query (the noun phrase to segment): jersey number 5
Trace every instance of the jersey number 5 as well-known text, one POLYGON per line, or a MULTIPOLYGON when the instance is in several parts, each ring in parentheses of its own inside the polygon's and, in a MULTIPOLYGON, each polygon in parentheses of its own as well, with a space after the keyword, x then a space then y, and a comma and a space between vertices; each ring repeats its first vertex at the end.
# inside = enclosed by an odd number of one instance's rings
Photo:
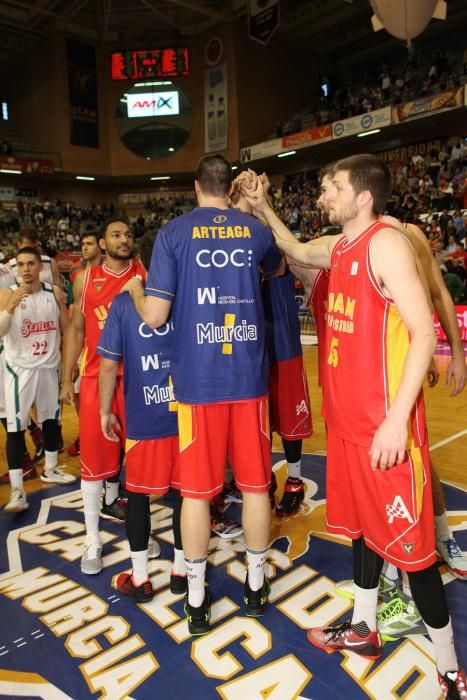
POLYGON ((339 358, 338 354, 338 350, 339 338, 331 338, 330 349, 328 359, 328 363, 334 367, 338 365, 339 358))

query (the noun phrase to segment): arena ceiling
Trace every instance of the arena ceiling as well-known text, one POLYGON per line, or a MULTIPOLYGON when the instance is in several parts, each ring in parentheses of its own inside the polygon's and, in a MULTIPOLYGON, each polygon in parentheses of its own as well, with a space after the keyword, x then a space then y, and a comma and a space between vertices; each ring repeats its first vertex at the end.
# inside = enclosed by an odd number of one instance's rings
MULTIPOLYGON (((130 48, 183 41, 222 22, 244 21, 246 26, 247 0, 32 0, 0 0, 0 72, 7 70, 19 56, 55 32, 61 31, 89 40, 107 43, 117 43, 121 46, 130 48)), ((346 56, 384 50, 386 43, 397 41, 384 32, 374 33, 370 21, 372 12, 368 0, 281 0, 281 22, 279 31, 295 43, 338 62, 344 60, 346 56)), ((446 22, 432 21, 427 31, 437 33, 448 32, 450 28, 458 28, 467 22, 467 3, 463 0, 448 0, 448 18, 446 22)))

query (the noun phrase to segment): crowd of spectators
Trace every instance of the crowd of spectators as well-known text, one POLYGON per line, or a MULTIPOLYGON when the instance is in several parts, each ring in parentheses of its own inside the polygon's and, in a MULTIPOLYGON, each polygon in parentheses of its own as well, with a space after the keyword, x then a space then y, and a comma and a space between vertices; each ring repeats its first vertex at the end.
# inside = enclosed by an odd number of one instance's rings
POLYGON ((108 218, 115 215, 121 215, 128 219, 137 238, 141 237, 146 231, 159 228, 170 219, 182 213, 187 207, 191 208, 194 200, 187 195, 186 201, 179 197, 172 199, 168 197, 148 198, 136 213, 112 204, 108 205, 92 204, 88 206, 78 206, 70 202, 45 200, 32 202, 19 200, 15 206, 3 206, 0 201, 0 234, 2 242, 0 253, 0 259, 6 261, 16 254, 16 241, 17 233, 22 226, 33 226, 38 231, 43 251, 53 257, 63 251, 80 251, 80 239, 85 231, 97 231, 101 224, 108 218))
MULTIPOLYGON (((461 140, 439 142, 439 147, 398 160, 387 162, 392 171, 393 188, 386 211, 401 220, 418 224, 425 233, 455 302, 466 300, 467 236, 467 149, 461 140)), ((130 213, 113 205, 92 204, 87 208, 58 200, 54 202, 48 200, 27 203, 19 201, 14 209, 0 206, 0 232, 2 240, 0 256, 5 261, 15 255, 16 232, 24 225, 32 225, 39 231, 43 250, 52 257, 62 251, 79 251, 81 235, 86 231, 95 231, 106 218, 115 215, 127 216, 137 238, 147 231, 155 229, 194 205, 194 194, 172 196, 168 193, 143 200, 136 214, 134 205, 130 213)), ((279 216, 301 241, 305 242, 330 230, 329 224, 323 221, 316 204, 319 193, 319 172, 311 171, 286 177, 281 186, 272 188, 272 193, 279 216)))
POLYGON ((309 108, 300 113, 295 113, 289 120, 277 123, 275 136, 279 137, 299 132, 304 128, 319 126, 375 110, 388 105, 398 105, 425 96, 456 88, 467 82, 467 48, 457 49, 449 47, 439 49, 425 58, 421 55, 407 53, 407 59, 392 64, 382 64, 374 68, 367 66, 363 71, 355 70, 353 75, 345 75, 345 86, 341 87, 337 79, 324 82, 309 108))

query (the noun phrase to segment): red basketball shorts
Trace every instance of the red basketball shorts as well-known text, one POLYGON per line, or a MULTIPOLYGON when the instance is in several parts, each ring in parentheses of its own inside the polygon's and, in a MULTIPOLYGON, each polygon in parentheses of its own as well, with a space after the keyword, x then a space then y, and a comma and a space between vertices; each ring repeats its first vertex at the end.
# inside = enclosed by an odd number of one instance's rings
POLYGON ((148 494, 165 494, 171 486, 176 489, 180 489, 179 476, 179 452, 178 435, 150 440, 136 440, 126 439, 126 446, 125 462, 126 470, 126 487, 129 491, 148 494))
POLYGON ((182 497, 209 499, 223 490, 226 458, 230 461, 237 486, 242 491, 257 493, 265 492, 270 488, 272 466, 267 397, 237 402, 193 405, 179 403, 178 414, 180 457, 180 488, 182 497))
POLYGON ((407 571, 421 570, 436 562, 432 494, 428 448, 427 444, 406 452, 407 459, 403 463, 386 470, 371 470, 368 448, 351 443, 336 436, 328 428, 327 443, 326 490, 327 498, 327 528, 331 533, 348 535, 352 540, 363 536, 367 545, 386 560, 407 571))
POLYGON ((120 454, 125 445, 125 423, 123 385, 123 378, 118 376, 111 408, 112 412, 116 415, 122 428, 120 442, 114 442, 106 439, 101 430, 100 407, 98 385, 98 378, 83 376, 81 381, 80 390, 80 401, 79 424, 81 472, 81 478, 85 480, 100 480, 116 475, 120 468, 120 454))
POLYGON ((269 401, 271 430, 276 432, 283 438, 289 440, 299 440, 310 436, 313 432, 311 410, 307 380, 303 364, 303 357, 299 356, 290 360, 282 360, 271 365, 269 384, 269 401))

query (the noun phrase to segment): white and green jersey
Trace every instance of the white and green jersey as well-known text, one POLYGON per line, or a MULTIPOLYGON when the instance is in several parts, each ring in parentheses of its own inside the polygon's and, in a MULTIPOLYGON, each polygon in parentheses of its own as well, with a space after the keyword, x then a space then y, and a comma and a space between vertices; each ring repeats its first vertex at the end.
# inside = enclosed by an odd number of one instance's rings
MULTIPOLYGON (((60 363, 60 348, 61 338, 59 322, 60 314, 60 309, 51 285, 41 283, 41 288, 36 292, 23 298, 14 311, 10 329, 4 337, 5 359, 8 366, 27 369, 44 368, 58 368, 60 363)), ((18 285, 12 285, 9 289, 16 290, 18 285)))

